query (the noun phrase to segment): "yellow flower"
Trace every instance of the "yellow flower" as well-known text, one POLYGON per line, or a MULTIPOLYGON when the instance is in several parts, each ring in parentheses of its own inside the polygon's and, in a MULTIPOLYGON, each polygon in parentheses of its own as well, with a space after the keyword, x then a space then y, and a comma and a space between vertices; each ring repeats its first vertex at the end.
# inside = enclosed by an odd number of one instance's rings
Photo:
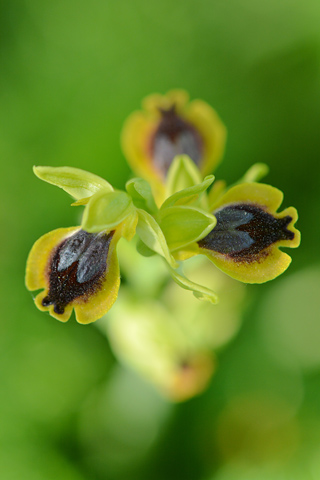
POLYGON ((122 132, 122 147, 129 164, 135 173, 149 181, 153 188, 156 199, 163 198, 164 188, 167 173, 173 159, 176 155, 185 154, 189 156, 198 167, 203 176, 211 172, 221 160, 224 150, 226 135, 226 129, 216 113, 209 105, 199 99, 188 103, 188 94, 182 90, 173 90, 163 96, 156 94, 147 97, 143 102, 143 111, 134 112, 126 121, 122 132))
POLYGON ((181 256, 185 258, 198 253, 206 255, 217 267, 234 278, 246 283, 263 283, 276 277, 287 269, 291 261, 291 257, 279 249, 279 247, 298 247, 300 243, 300 232, 293 227, 298 217, 296 208, 290 207, 277 214, 283 199, 282 191, 268 185, 253 182, 251 183, 244 183, 231 188, 221 197, 215 205, 212 213, 217 218, 217 224, 210 233, 181 256))
POLYGON ((88 324, 102 317, 111 307, 117 298, 120 282, 120 276, 115 247, 121 233, 121 228, 109 232, 89 233, 77 227, 60 228, 42 236, 34 245, 28 257, 26 275, 26 286, 30 291, 44 289, 35 298, 36 306, 42 311, 48 311, 50 315, 63 322, 68 321, 74 308, 78 323, 88 324))

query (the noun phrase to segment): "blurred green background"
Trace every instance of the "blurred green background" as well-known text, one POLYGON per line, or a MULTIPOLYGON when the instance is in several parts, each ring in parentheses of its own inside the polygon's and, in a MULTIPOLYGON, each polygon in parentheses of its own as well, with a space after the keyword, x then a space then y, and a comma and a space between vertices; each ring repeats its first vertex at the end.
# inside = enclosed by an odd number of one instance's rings
POLYGON ((0 480, 145 480, 318 480, 320 476, 320 337, 319 298, 320 276, 319 248, 320 100, 320 4, 318 0, 184 0, 172 1, 58 0, 17 0, 0 2, 0 142, 2 195, 1 208, 0 437, 0 480), (215 175, 232 183, 254 162, 266 162, 272 168, 265 181, 285 191, 284 207, 293 205, 299 210, 302 246, 291 253, 294 261, 287 272, 270 284, 246 287, 250 301, 244 315, 244 322, 238 336, 219 353, 219 368, 205 394, 180 405, 171 405, 142 380, 117 364, 102 333, 93 326, 79 326, 74 319, 64 325, 37 310, 24 286, 25 259, 34 241, 49 230, 78 224, 78 218, 65 193, 34 178, 31 165, 72 166, 87 169, 103 177, 120 189, 131 174, 119 147, 119 135, 125 117, 140 106, 141 98, 152 92, 164 93, 172 88, 185 88, 193 98, 201 98, 214 106, 229 130, 225 158, 215 175))

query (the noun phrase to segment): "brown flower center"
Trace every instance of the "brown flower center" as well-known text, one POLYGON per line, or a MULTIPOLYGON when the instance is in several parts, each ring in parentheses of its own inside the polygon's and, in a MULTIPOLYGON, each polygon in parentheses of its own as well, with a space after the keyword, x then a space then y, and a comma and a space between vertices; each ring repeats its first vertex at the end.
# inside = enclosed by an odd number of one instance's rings
POLYGON ((42 304, 44 306, 54 305, 54 311, 58 314, 63 314, 66 306, 76 298, 81 296, 88 297, 94 293, 100 288, 106 272, 107 258, 110 244, 114 231, 107 234, 104 232, 96 234, 87 232, 83 230, 80 230, 63 241, 55 250, 52 255, 48 267, 49 291, 47 296, 43 299, 42 304))
POLYGON ((202 158, 203 150, 203 141, 199 133, 191 124, 187 122, 180 116, 176 112, 174 104, 170 109, 166 110, 160 109, 161 119, 159 124, 151 140, 150 151, 154 166, 165 176, 173 160, 176 155, 186 154, 193 160, 195 164, 199 166, 202 158))
POLYGON ((292 240, 294 237, 294 233, 286 228, 293 219, 289 215, 279 219, 257 206, 249 204, 235 204, 223 208, 214 213, 218 222, 215 227, 205 238, 198 242, 200 247, 218 252, 227 255, 237 261, 250 261, 257 260, 257 258, 265 248, 280 240, 292 240))

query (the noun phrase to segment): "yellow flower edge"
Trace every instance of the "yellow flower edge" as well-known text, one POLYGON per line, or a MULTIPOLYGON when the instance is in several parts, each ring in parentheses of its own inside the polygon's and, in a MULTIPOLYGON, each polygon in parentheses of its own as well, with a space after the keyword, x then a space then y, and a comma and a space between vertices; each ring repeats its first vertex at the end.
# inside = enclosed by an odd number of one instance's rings
POLYGON ((221 209, 231 205, 250 204, 262 209, 278 220, 287 216, 292 217, 286 229, 294 234, 292 239, 280 239, 260 251, 258 255, 253 255, 251 259, 245 258, 234 258, 223 253, 201 247, 196 243, 191 245, 183 251, 179 252, 175 257, 179 260, 184 260, 198 254, 202 254, 206 256, 221 270, 233 278, 245 283, 264 283, 275 278, 281 274, 287 269, 291 262, 291 257, 278 248, 285 247, 295 248, 299 246, 300 242, 300 232, 293 226, 298 218, 297 210, 293 207, 287 208, 279 213, 275 213, 281 204, 283 199, 283 195, 281 191, 269 185, 257 183, 244 183, 231 188, 214 204, 213 215, 221 209))
POLYGON ((109 310, 116 300, 120 284, 120 273, 115 248, 120 235, 116 231, 109 245, 106 269, 102 282, 97 291, 90 295, 83 295, 76 298, 66 305, 63 314, 54 313, 54 305, 44 306, 42 304, 43 299, 48 295, 49 289, 49 281, 48 274, 49 262, 53 251, 62 241, 80 229, 80 227, 72 227, 68 228, 59 228, 44 235, 36 241, 31 250, 27 261, 26 276, 26 286, 30 291, 44 289, 35 297, 35 303, 39 310, 48 312, 53 317, 62 322, 68 321, 74 308, 77 323, 87 324, 95 321, 103 316, 109 310))
POLYGON ((215 110, 208 104, 201 100, 194 100, 186 107, 185 119, 190 122, 200 134, 204 143, 204 155, 199 168, 203 176, 212 173, 220 163, 224 154, 227 132, 226 128, 215 110))
POLYGON ((124 154, 129 164, 134 172, 151 183, 154 195, 158 204, 164 200, 166 180, 161 172, 154 166, 150 152, 150 141, 159 124, 161 117, 160 109, 167 110, 175 104, 177 114, 197 131, 203 142, 203 157, 199 165, 199 169, 203 175, 210 173, 219 163, 223 156, 226 138, 226 129, 214 109, 200 99, 188 103, 189 95, 184 90, 172 90, 165 95, 155 94, 146 97, 142 103, 143 111, 133 112, 125 121, 121 136, 121 143, 124 154))
POLYGON ((251 203, 256 205, 265 207, 269 213, 275 212, 280 206, 283 200, 283 192, 272 186, 265 184, 254 182, 247 183, 242 183, 230 188, 224 195, 223 194, 213 206, 214 211, 229 204, 236 203, 251 203))

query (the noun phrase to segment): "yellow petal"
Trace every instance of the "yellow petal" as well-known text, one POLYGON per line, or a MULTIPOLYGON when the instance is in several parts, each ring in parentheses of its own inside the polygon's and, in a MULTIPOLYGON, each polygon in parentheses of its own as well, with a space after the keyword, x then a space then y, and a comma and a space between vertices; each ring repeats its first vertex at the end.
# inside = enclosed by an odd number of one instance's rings
POLYGON ((174 156, 184 154, 189 155, 199 168, 203 175, 210 173, 219 163, 223 154, 226 137, 226 130, 215 111, 203 101, 198 100, 188 103, 188 94, 182 90, 174 90, 162 96, 158 94, 151 95, 143 101, 143 111, 135 112, 127 119, 124 125, 121 138, 122 147, 127 160, 134 172, 151 183, 154 196, 159 206, 163 202, 165 193, 164 186, 166 182, 166 175, 174 156), (160 136, 155 144, 156 134, 160 136), (170 135, 175 131, 174 138, 170 135))
POLYGON ((109 248, 106 271, 103 283, 97 292, 93 295, 85 299, 81 298, 75 299, 73 303, 77 322, 83 324, 91 323, 97 320, 107 313, 117 299, 120 283, 120 274, 118 261, 116 253, 116 243, 113 239, 109 248))
POLYGON ((280 206, 283 200, 283 193, 278 189, 269 185, 253 182, 248 183, 243 183, 230 188, 215 204, 213 209, 216 210, 223 206, 234 203, 251 203, 257 205, 263 206, 270 212, 275 212, 280 206))
POLYGON ((195 100, 190 103, 185 114, 185 118, 191 123, 200 134, 204 143, 203 154, 203 158, 199 166, 201 172, 204 176, 214 171, 222 159, 225 146, 227 133, 226 128, 213 108, 209 105, 201 100, 195 100))
POLYGON ((187 103, 189 99, 189 94, 185 90, 179 89, 168 91, 166 95, 156 94, 158 93, 149 95, 143 99, 142 104, 143 109, 149 112, 154 113, 159 116, 159 108, 164 109, 170 109, 172 105, 176 105, 178 112, 181 112, 187 103))
MULTIPOLYGON (((70 252, 74 254, 74 249, 67 252, 64 257, 67 264, 60 272, 58 267, 57 276, 52 277, 54 257, 55 253, 63 241, 80 231, 80 227, 63 228, 50 232, 39 239, 32 248, 27 261, 26 285, 29 290, 44 289, 35 297, 35 304, 42 311, 48 311, 51 316, 63 322, 68 321, 74 307, 77 321, 84 324, 91 323, 104 315, 111 307, 117 298, 120 282, 120 275, 116 251, 116 244, 127 226, 123 223, 117 232, 94 234, 85 234, 93 236, 84 249, 80 250, 80 255, 74 260, 70 259, 70 252), (95 263, 97 256, 97 250, 96 239, 102 235, 106 235, 108 239, 106 254, 106 265, 104 271, 99 272, 99 277, 93 270, 93 276, 85 280, 78 280, 79 266, 82 260, 82 274, 85 275, 91 258, 95 263), (91 256, 96 254, 95 259, 91 256)), ((61 262, 63 257, 59 256, 57 261, 61 262)), ((93 267, 97 264, 92 263, 93 267)))
POLYGON ((27 289, 32 291, 42 288, 48 288, 48 283, 46 277, 46 270, 52 251, 63 239, 80 229, 80 227, 72 227, 68 228, 59 228, 44 235, 37 240, 30 251, 27 261, 25 282, 27 289))
POLYGON ((207 250, 202 252, 221 270, 235 279, 245 283, 264 283, 275 278, 281 274, 287 269, 291 262, 291 257, 274 246, 265 249, 262 256, 257 260, 250 262, 243 261, 243 262, 236 261, 216 252, 211 252, 207 250))
POLYGON ((38 294, 35 298, 34 300, 37 307, 40 311, 44 312, 48 312, 51 316, 64 323, 68 321, 72 313, 73 309, 73 308, 72 304, 67 305, 64 310, 63 314, 59 314, 55 313, 54 309, 54 305, 47 306, 43 306, 42 302, 44 299, 48 294, 48 289, 46 289, 38 294))
POLYGON ((300 232, 293 226, 298 217, 297 212, 292 206, 279 213, 275 213, 284 198, 281 191, 271 186, 257 183, 245 183, 233 187, 216 202, 213 213, 217 218, 217 225, 207 237, 200 241, 198 253, 203 253, 220 269, 234 278, 246 283, 263 283, 276 277, 285 271, 291 262, 291 258, 278 247, 289 247, 294 248, 300 245, 300 232), (278 221, 284 219, 283 223, 278 221))

